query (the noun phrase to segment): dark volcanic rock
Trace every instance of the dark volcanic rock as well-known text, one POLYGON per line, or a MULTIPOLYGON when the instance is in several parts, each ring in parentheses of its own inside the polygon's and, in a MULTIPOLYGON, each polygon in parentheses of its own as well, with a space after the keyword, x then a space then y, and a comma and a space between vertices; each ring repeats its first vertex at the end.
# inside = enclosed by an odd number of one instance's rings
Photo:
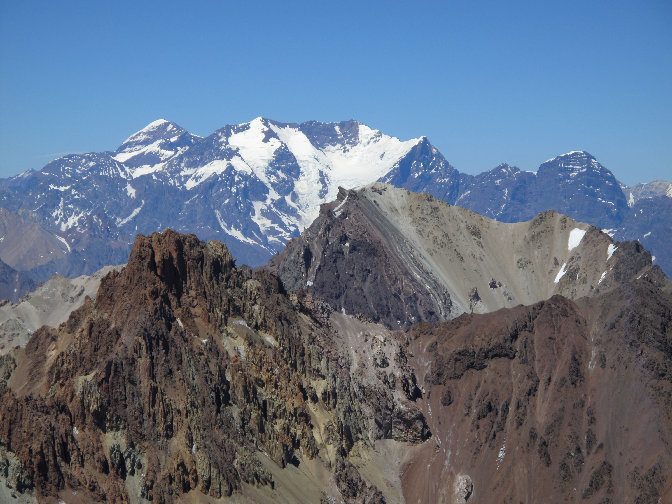
POLYGON ((299 238, 292 241, 281 255, 275 257, 269 264, 282 280, 289 292, 305 289, 325 300, 336 310, 352 314, 362 314, 377 322, 381 322, 390 327, 406 326, 420 320, 441 320, 447 318, 451 307, 450 297, 446 289, 429 274, 424 275, 434 289, 429 289, 416 278, 415 271, 423 265, 409 261, 413 252, 403 234, 386 220, 370 199, 363 197, 356 191, 342 191, 339 195, 339 205, 324 205, 320 215, 309 229, 299 238), (349 204, 342 207, 342 217, 337 208, 347 197, 349 204))

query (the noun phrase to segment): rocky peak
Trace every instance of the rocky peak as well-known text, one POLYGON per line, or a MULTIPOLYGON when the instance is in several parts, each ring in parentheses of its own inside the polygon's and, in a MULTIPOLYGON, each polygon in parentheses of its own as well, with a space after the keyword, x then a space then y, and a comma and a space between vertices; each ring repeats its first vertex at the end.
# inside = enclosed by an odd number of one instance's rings
POLYGON ((495 185, 500 185, 500 183, 503 178, 510 177, 517 175, 520 171, 520 169, 507 163, 502 163, 497 166, 489 171, 482 174, 481 175, 491 179, 495 180, 495 185))
POLYGON ((128 151, 139 146, 146 146, 160 140, 163 140, 178 136, 187 132, 175 123, 163 119, 159 119, 152 122, 142 129, 132 135, 124 141, 116 151, 118 153, 128 151))
POLYGON ((207 243, 200 241, 194 234, 184 235, 176 232, 171 229, 167 229, 161 233, 155 232, 148 236, 139 235, 131 252, 127 267, 135 279, 145 280, 140 277, 148 274, 157 276, 163 284, 170 289, 177 289, 181 287, 192 287, 199 275, 215 280, 219 275, 229 273, 235 265, 233 258, 223 243, 215 241, 207 243))
POLYGON ((344 121, 337 123, 326 123, 315 121, 308 121, 299 125, 299 129, 308 137, 312 144, 318 148, 323 149, 329 146, 334 146, 341 145, 346 148, 356 145, 359 139, 359 133, 360 123, 353 119, 348 121, 344 121))
POLYGON ((117 150, 114 154, 113 159, 118 162, 124 163, 128 168, 135 168, 143 166, 156 166, 181 153, 199 141, 200 137, 191 134, 176 124, 162 119, 153 122, 127 139, 117 150))
POLYGON ((600 164, 592 155, 584 151, 573 151, 547 161, 539 167, 536 180, 536 197, 539 204, 556 210, 588 223, 602 227, 617 227, 622 221, 627 209, 626 199, 613 173, 600 164))
POLYGON ((616 180, 612 173, 598 162, 595 157, 585 151, 572 151, 548 160, 540 165, 539 170, 540 176, 546 172, 552 172, 567 177, 573 178, 580 174, 598 174, 604 178, 616 180))
POLYGON ((110 274, 102 280, 96 306, 112 311, 119 322, 124 325, 136 319, 137 307, 149 300, 160 306, 180 307, 185 305, 196 304, 222 298, 225 294, 226 281, 235 268, 234 260, 224 244, 214 241, 208 243, 200 241, 195 235, 183 235, 169 229, 161 233, 156 232, 148 236, 138 235, 130 255, 127 265, 122 272, 110 274))

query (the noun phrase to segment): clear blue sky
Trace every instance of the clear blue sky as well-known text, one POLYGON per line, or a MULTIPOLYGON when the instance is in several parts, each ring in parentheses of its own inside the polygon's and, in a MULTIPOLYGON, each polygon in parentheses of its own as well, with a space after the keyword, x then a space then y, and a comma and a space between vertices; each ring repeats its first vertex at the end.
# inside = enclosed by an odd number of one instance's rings
POLYGON ((221 2, 15 2, 0 0, 0 176, 11 176, 29 168, 39 169, 59 153, 112 150, 132 133, 158 117, 169 119, 197 134, 206 135, 226 124, 245 122, 259 115, 285 122, 359 120, 386 133, 405 139, 426 135, 458 170, 474 174, 505 162, 533 171, 546 159, 573 149, 586 149, 627 184, 656 179, 672 179, 672 2, 668 0, 617 1, 441 2, 221 2))

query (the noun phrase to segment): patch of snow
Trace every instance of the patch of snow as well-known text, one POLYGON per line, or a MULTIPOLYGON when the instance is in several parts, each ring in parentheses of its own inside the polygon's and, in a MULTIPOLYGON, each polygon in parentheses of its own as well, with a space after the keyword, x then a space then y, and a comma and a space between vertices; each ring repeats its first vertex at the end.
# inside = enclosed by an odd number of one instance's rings
MULTIPOLYGON (((69 253, 71 252, 71 248, 66 239, 60 236, 57 235, 53 235, 67 247, 69 253)), ((4 240, 4 237, 3 238, 4 240)))
POLYGON ((73 431, 73 435, 78 435, 80 432, 76 426, 73 426, 72 433, 73 431))
POLYGON ((618 247, 613 244, 609 244, 607 252, 608 256, 607 257, 607 262, 611 258, 613 254, 618 248, 618 247))
POLYGON ((500 449, 499 452, 497 459, 497 465, 499 466, 503 460, 505 456, 506 450, 506 443, 504 443, 500 449))
POLYGON ((126 139, 121 145, 131 142, 140 142, 148 138, 148 133, 153 131, 162 125, 170 121, 163 119, 159 119, 152 122, 126 139))
POLYGON ((571 251, 579 245, 583 238, 586 233, 586 230, 578 229, 580 228, 575 228, 570 232, 568 242, 568 250, 571 251))
POLYGON ((560 270, 556 276, 554 282, 556 285, 565 274, 566 273, 566 269, 567 263, 563 263, 563 264, 560 270))
POLYGON ((201 343, 204 344, 206 344, 208 340, 209 339, 201 339, 201 343))
POLYGON ((579 168, 575 166, 567 166, 571 168, 575 168, 575 170, 568 175, 572 178, 573 178, 580 173, 586 172, 588 170, 585 168, 579 168))
POLYGON ((74 212, 68 217, 64 221, 64 214, 61 209, 56 211, 60 215, 56 223, 60 223, 59 227, 61 231, 66 231, 71 228, 77 226, 80 219, 86 215, 86 212, 83 211, 79 212, 74 212))
POLYGON ((602 282, 605 278, 607 274, 607 271, 605 271, 601 276, 598 282, 598 285, 602 283, 602 282))
POLYGON ((129 216, 124 219, 118 219, 117 222, 117 226, 121 226, 125 224, 137 216, 142 209, 144 205, 144 200, 141 200, 141 205, 137 208, 133 210, 129 216))
POLYGON ((656 256, 652 256, 652 262, 655 262, 656 260, 656 256))
POLYGON ((219 210, 215 210, 215 215, 222 230, 229 235, 243 242, 253 244, 257 244, 257 242, 252 239, 247 237, 239 230, 232 226, 231 227, 227 226, 223 219, 219 210))
POLYGON ((311 286, 313 285, 313 281, 309 280, 306 283, 306 285, 310 287, 311 286))
POLYGON ((244 346, 242 345, 238 345, 240 346, 235 346, 235 349, 238 354, 239 354, 240 358, 244 361, 246 360, 246 351, 244 346))
POLYGON ((127 195, 132 198, 135 198, 136 196, 136 190, 128 183, 127 182, 126 189, 127 195))
POLYGON ((615 234, 617 230, 618 229, 602 229, 603 232, 607 234, 608 234, 612 239, 615 234))
MULTIPOLYGON (((135 168, 131 173, 131 177, 134 179, 145 175, 152 174, 159 171, 163 168, 164 164, 163 163, 159 163, 154 165, 145 165, 135 168)), ((155 177, 152 178, 156 179, 155 177)))
POLYGON ((457 198, 456 203, 460 201, 462 198, 466 198, 470 193, 472 191, 468 190, 467 190, 457 198))
POLYGON ((643 238, 646 238, 651 235, 651 232, 650 231, 646 233, 643 236, 643 238))
POLYGON ((378 130, 374 130, 363 124, 358 124, 358 143, 346 150, 339 146, 329 146, 323 151, 333 167, 331 177, 334 191, 339 186, 350 188, 358 186, 383 177, 409 150, 422 141, 422 137, 405 141, 401 141, 397 138, 384 135, 378 130))
POLYGON ((273 228, 278 229, 277 224, 274 224, 270 219, 263 215, 264 210, 267 210, 267 203, 260 201, 253 201, 252 203, 254 210, 254 214, 252 215, 252 219, 259 227, 262 233, 266 234, 267 229, 273 228))
POLYGON ((301 216, 300 226, 308 227, 319 214, 319 207, 321 203, 335 199, 339 186, 349 189, 376 181, 388 173, 411 148, 421 142, 421 138, 404 141, 385 135, 362 124, 358 124, 358 143, 345 147, 341 145, 329 145, 321 149, 314 146, 302 131, 290 126, 280 127, 271 123, 270 128, 294 156, 301 170, 299 177, 295 184, 294 190, 298 197, 298 205, 301 216), (326 189, 326 194, 320 199, 317 188, 326 189))
POLYGON ((176 318, 176 320, 180 328, 184 329, 184 326, 181 320, 179 319, 181 318, 176 318))
POLYGON ((627 203, 629 207, 630 207, 634 206, 635 202, 635 200, 632 192, 630 192, 629 197, 627 203))
POLYGON ((348 199, 349 195, 346 194, 346 196, 344 200, 333 210, 334 215, 337 217, 340 215, 342 207, 344 206, 348 199))
POLYGON ((195 169, 185 170, 181 173, 181 175, 190 177, 185 184, 186 190, 191 190, 212 176, 222 174, 229 166, 233 166, 238 171, 245 173, 251 173, 249 167, 239 158, 235 158, 230 162, 226 160, 216 159, 205 165, 195 169))
MULTIPOLYGON (((165 139, 159 139, 148 145, 139 144, 128 148, 112 156, 112 159, 121 163, 125 163, 135 157, 148 154, 155 154, 163 162, 178 153, 183 152, 183 149, 169 150, 162 147, 165 143, 165 139)), ((133 179, 137 176, 133 175, 133 179)))
POLYGON ((579 154, 584 152, 582 151, 572 151, 564 154, 562 154, 553 158, 551 158, 545 161, 545 163, 549 162, 562 157, 569 156, 575 154, 579 154))
POLYGON ((266 171, 270 163, 274 158, 275 151, 281 146, 281 142, 276 138, 271 137, 264 141, 268 130, 262 118, 258 117, 246 125, 248 128, 232 135, 228 139, 229 145, 238 149, 238 154, 251 169, 260 181, 268 185, 269 182, 266 171))
POLYGON ((279 346, 278 345, 277 341, 270 335, 266 334, 263 335, 264 340, 272 346, 275 347, 279 346))
POLYGON ((56 186, 52 184, 50 184, 49 187, 50 190, 66 191, 66 190, 70 189, 71 186, 70 185, 66 186, 56 186))

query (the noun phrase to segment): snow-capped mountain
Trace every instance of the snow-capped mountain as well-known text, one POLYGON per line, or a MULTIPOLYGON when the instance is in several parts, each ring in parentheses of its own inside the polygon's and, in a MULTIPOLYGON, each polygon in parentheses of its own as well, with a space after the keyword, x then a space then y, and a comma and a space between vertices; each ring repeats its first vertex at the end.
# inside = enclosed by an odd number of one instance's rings
POLYGON ((197 142, 201 138, 192 134, 175 124, 164 119, 160 119, 151 123, 143 129, 130 136, 114 153, 113 159, 130 168, 134 177, 160 170, 166 161, 182 153, 197 142))
POLYGON ((54 261, 52 270, 67 274, 91 273, 102 264, 124 261, 135 235, 171 227, 207 239, 217 238, 227 243, 241 263, 260 264, 282 249, 287 241, 309 225, 318 214, 320 204, 335 198, 339 186, 352 187, 371 182, 389 173, 410 150, 425 139, 401 141, 354 121, 331 124, 318 123, 288 124, 258 118, 248 123, 224 127, 205 138, 192 135, 174 123, 158 119, 130 137, 115 151, 66 156, 50 163, 41 170, 3 181, 0 196, 0 205, 15 213, 30 212, 36 221, 53 231, 69 249, 79 266, 54 261), (107 249, 104 263, 97 260, 102 249, 107 249))
POLYGON ((245 124, 225 126, 206 137, 199 137, 166 120, 156 120, 124 141, 114 152, 67 155, 48 164, 42 169, 0 181, 0 204, 12 218, 28 222, 50 237, 39 244, 23 238, 20 226, 10 226, 0 240, 0 258, 15 269, 30 270, 34 278, 42 281, 55 272, 71 276, 92 273, 104 265, 125 262, 137 232, 146 234, 169 227, 182 232, 191 232, 203 239, 218 239, 225 242, 239 263, 262 264, 315 220, 321 204, 335 200, 339 185, 349 189, 379 180, 416 192, 423 192, 506 223, 527 220, 549 208, 610 231, 617 240, 639 239, 653 252, 657 263, 668 273, 672 272, 672 236, 670 212, 669 182, 624 189, 608 169, 585 151, 573 151, 542 163, 537 172, 527 172, 505 164, 476 176, 459 173, 425 137, 402 141, 353 120, 339 123, 306 122, 299 124, 281 123, 259 117, 245 124), (4 244, 11 244, 11 254, 5 252, 4 244))

